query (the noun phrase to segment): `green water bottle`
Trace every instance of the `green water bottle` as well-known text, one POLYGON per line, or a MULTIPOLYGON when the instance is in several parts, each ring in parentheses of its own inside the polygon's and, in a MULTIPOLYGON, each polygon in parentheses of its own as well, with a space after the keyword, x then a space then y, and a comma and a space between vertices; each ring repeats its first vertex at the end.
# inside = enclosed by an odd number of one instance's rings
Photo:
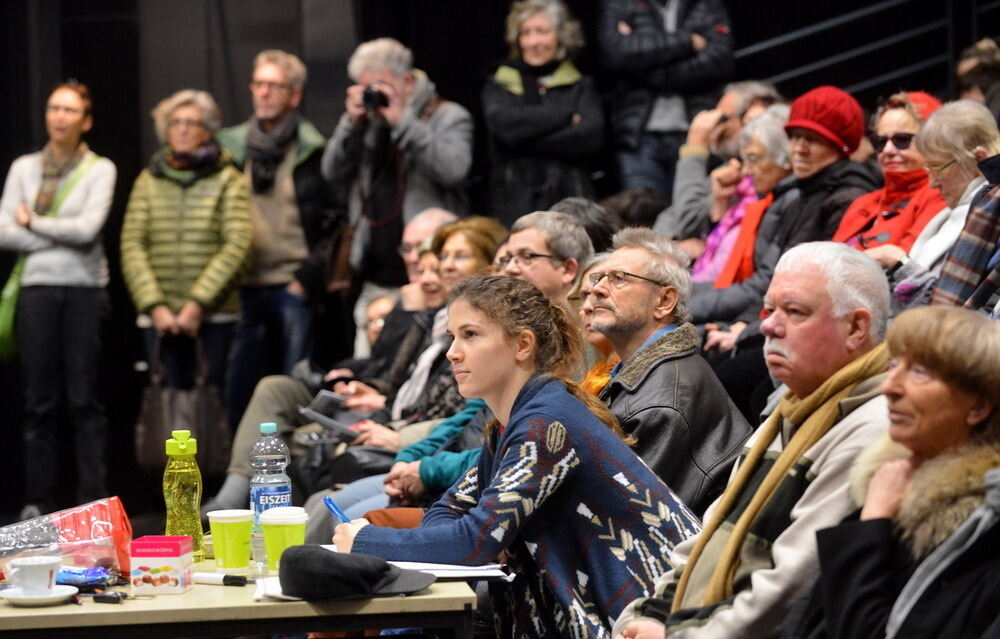
POLYGON ((188 535, 192 537, 193 561, 197 562, 204 559, 203 537, 200 516, 200 506, 202 487, 201 475, 195 457, 197 450, 197 440, 190 436, 190 430, 173 430, 171 439, 166 440, 165 447, 168 460, 163 479, 163 490, 166 507, 166 535, 188 535))

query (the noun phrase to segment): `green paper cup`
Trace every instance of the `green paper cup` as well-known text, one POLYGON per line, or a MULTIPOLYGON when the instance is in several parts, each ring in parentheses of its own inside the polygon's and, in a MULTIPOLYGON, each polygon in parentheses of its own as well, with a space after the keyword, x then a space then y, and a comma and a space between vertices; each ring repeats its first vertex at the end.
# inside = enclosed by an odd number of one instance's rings
POLYGON ((275 507, 262 512, 260 516, 260 522, 264 538, 269 571, 279 571, 280 558, 285 549, 292 546, 304 544, 307 515, 303 507, 275 507))
POLYGON ((213 543, 216 566, 216 572, 232 574, 248 574, 250 569, 251 545, 251 535, 253 514, 251 510, 241 509, 229 509, 212 511, 206 514, 209 520, 213 543))

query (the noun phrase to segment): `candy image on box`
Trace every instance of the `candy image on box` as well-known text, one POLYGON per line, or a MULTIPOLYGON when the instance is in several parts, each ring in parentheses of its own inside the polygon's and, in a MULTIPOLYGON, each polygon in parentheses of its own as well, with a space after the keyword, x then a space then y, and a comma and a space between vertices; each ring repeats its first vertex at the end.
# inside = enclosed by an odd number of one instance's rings
POLYGON ((192 541, 190 536, 143 536, 132 541, 130 547, 131 567, 130 580, 134 594, 175 594, 185 592, 193 585, 192 572, 192 541))

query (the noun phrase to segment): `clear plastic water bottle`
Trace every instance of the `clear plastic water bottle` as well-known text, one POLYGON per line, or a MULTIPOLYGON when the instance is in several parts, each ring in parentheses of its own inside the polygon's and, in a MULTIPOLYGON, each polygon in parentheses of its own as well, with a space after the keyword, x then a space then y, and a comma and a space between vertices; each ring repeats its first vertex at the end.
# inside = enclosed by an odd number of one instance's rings
POLYGON ((277 434, 277 424, 270 422, 260 423, 260 436, 251 448, 250 457, 250 464, 254 471, 250 484, 250 507, 254 515, 252 548, 254 564, 267 564, 260 524, 260 515, 264 510, 281 506, 291 506, 291 482, 285 470, 290 461, 289 451, 285 443, 277 434))
POLYGON ((173 430, 171 439, 165 440, 165 449, 168 459, 163 479, 163 490, 166 509, 165 535, 188 535, 192 537, 193 561, 197 562, 204 559, 203 537, 199 511, 202 489, 202 481, 200 471, 195 458, 197 451, 197 440, 190 436, 190 430, 173 430))

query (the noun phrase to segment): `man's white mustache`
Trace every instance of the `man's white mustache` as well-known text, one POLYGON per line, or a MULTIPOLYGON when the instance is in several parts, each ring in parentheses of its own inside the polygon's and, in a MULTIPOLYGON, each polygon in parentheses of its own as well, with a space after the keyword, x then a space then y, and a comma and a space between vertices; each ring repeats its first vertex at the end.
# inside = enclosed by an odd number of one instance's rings
POLYGON ((776 354, 786 358, 790 357, 787 351, 781 344, 769 338, 765 338, 765 342, 764 351, 765 355, 772 354, 776 354))

